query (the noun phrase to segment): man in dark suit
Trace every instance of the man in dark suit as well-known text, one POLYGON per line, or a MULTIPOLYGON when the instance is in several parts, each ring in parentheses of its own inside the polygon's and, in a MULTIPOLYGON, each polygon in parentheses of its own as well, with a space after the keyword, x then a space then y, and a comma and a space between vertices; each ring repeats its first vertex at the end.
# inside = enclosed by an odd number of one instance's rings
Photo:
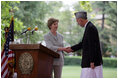
POLYGON ((102 56, 101 52, 100 45, 99 37, 97 29, 91 22, 87 20, 87 12, 76 12, 75 14, 77 23, 82 27, 86 28, 85 29, 82 41, 78 44, 75 45, 71 47, 66 48, 68 49, 65 51, 69 53, 70 52, 78 51, 76 50, 82 49, 82 58, 81 67, 82 67, 81 76, 79 77, 84 78, 101 78, 103 77, 102 68, 103 61, 102 60, 102 56))

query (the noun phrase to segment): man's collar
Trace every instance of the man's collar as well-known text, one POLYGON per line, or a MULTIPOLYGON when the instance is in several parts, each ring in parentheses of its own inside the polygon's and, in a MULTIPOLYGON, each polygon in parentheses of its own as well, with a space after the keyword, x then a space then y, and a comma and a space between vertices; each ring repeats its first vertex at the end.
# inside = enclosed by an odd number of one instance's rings
POLYGON ((87 25, 89 21, 88 20, 84 26, 85 29, 87 25))

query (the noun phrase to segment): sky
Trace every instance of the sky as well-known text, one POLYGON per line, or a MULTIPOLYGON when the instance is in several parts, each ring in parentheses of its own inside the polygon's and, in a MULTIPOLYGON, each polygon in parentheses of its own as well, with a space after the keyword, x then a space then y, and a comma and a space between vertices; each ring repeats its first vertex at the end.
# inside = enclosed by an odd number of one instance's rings
POLYGON ((66 5, 72 6, 74 3, 79 2, 76 0, 63 0, 62 2, 66 5))
MULTIPOLYGON (((79 1, 75 0, 64 0, 62 1, 65 6, 67 5, 68 6, 70 11, 74 11, 73 6, 73 4, 77 3, 79 1)), ((66 8, 64 7, 63 7, 59 10, 62 11, 66 8)))

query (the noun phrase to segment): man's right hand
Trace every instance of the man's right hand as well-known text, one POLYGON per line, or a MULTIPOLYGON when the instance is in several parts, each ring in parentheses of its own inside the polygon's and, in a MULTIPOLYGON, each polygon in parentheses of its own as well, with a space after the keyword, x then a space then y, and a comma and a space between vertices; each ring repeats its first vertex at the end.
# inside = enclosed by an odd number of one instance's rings
POLYGON ((72 52, 73 50, 72 51, 71 47, 67 47, 64 51, 68 53, 72 52))

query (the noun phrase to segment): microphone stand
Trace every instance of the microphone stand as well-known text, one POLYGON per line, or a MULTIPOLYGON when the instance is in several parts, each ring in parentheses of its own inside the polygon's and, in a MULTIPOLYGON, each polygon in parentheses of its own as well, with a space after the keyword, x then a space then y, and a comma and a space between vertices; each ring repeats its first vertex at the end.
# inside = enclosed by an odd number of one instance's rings
MULTIPOLYGON (((22 35, 26 35, 25 36, 24 38, 20 37, 20 41, 21 45, 23 43, 23 39, 26 39, 26 44, 30 44, 30 36, 34 34, 34 31, 32 32, 22 34, 22 35)), ((21 36, 21 34, 20 35, 18 36, 21 36)), ((16 41, 18 40, 17 38, 16 41)))
POLYGON ((28 35, 27 38, 28 36, 27 40, 27 44, 29 44, 29 33, 28 35))
POLYGON ((27 39, 26 43, 29 44, 30 44, 30 36, 34 34, 30 34, 32 32, 27 33, 29 34, 25 34, 27 36, 23 39, 27 38, 27 39))
POLYGON ((23 42, 23 39, 26 39, 26 44, 29 44, 29 35, 32 35, 28 33, 27 35, 25 32, 24 37, 21 37, 23 34, 21 35, 21 34, 19 34, 19 38, 18 39, 16 39, 16 42, 19 39, 21 44, 23 44, 24 42, 23 42), (20 39, 19 38, 20 38, 20 39))

